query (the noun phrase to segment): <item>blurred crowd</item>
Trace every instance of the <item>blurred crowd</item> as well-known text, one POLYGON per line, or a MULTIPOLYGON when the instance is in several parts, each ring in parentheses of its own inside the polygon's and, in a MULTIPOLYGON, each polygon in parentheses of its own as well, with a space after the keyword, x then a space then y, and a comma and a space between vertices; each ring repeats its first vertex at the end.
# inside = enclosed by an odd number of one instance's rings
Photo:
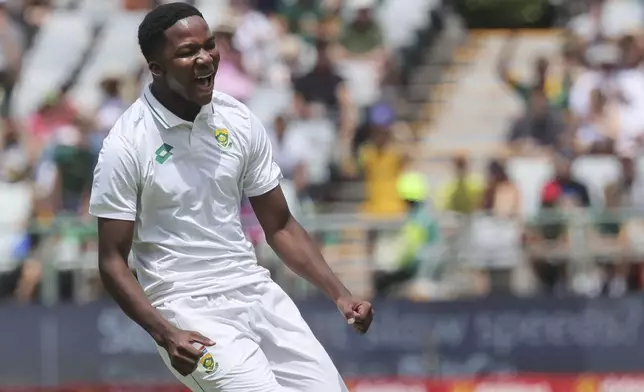
MULTIPOLYGON (((644 29, 644 2, 625 0, 590 0, 576 3, 578 13, 570 19, 562 32, 561 47, 559 53, 536 53, 529 78, 522 78, 510 68, 518 41, 517 31, 509 33, 497 63, 498 78, 523 104, 522 113, 512 121, 507 132, 507 149, 511 157, 548 157, 554 169, 551 178, 544 183, 539 193, 539 209, 536 216, 525 223, 520 242, 527 252, 530 263, 542 290, 550 293, 575 292, 588 295, 599 294, 620 295, 628 291, 642 290, 644 282, 644 272, 640 266, 640 257, 628 253, 640 231, 643 184, 637 163, 644 146, 644 29), (595 162, 605 162, 610 156, 618 163, 620 175, 604 184, 599 190, 571 169, 578 162, 596 156, 595 162), (618 250, 597 260, 601 264, 581 267, 569 262, 579 247, 595 250, 598 243, 618 250), (588 214, 583 241, 574 241, 575 230, 570 212, 585 210, 588 214), (566 249, 557 254, 556 249, 566 249)), ((509 177, 501 161, 489 165, 487 184, 475 178, 467 179, 463 200, 480 200, 480 208, 498 216, 521 216, 522 196, 509 177)), ((450 209, 469 213, 476 205, 456 201, 457 191, 453 191, 450 209)), ((461 173, 466 165, 462 160, 456 160, 456 171, 461 173)), ((603 174, 597 171, 592 177, 599 178, 603 174)))
MULTIPOLYGON (((644 288, 644 273, 637 252, 630 252, 644 225, 638 215, 644 199, 644 180, 637 168, 644 141, 644 3, 634 0, 591 0, 574 2, 575 13, 562 31, 558 53, 536 53, 529 76, 511 68, 521 32, 509 32, 497 62, 498 80, 523 104, 521 114, 509 122, 504 157, 490 160, 481 174, 465 153, 452 157, 452 172, 447 181, 429 186, 422 175, 409 170, 415 156, 399 142, 411 133, 397 117, 400 98, 400 65, 395 50, 387 45, 384 29, 376 16, 381 0, 230 0, 224 15, 213 26, 221 58, 214 87, 248 104, 264 122, 286 181, 282 185, 294 215, 299 218, 348 210, 341 201, 349 183, 361 189, 360 204, 347 212, 374 220, 361 226, 368 269, 362 270, 376 295, 422 292, 421 298, 467 293, 518 292, 590 295, 619 295, 644 288), (549 178, 539 184, 537 213, 525 214, 526 199, 510 165, 515 157, 545 158, 553 168, 549 178), (621 173, 598 188, 575 169, 588 159, 613 160, 621 173), (270 101, 286 101, 267 113, 256 103, 259 95, 270 101), (379 221, 394 220, 403 225, 391 231, 380 228, 379 221), (521 275, 524 268, 534 288, 525 291, 521 275), (462 259, 470 261, 464 274, 462 259)), ((139 71, 126 75, 104 75, 97 85, 103 95, 96 109, 91 111, 70 96, 83 62, 58 89, 43 97, 38 108, 24 118, 13 115, 12 93, 21 76, 21 67, 53 5, 48 1, 0 1, 0 67, 2 136, 0 140, 0 183, 29 187, 29 213, 11 257, 19 262, 0 270, 0 297, 13 297, 26 302, 38 299, 44 270, 42 261, 54 250, 75 263, 57 263, 57 289, 63 298, 79 297, 94 298, 102 294, 94 271, 77 268, 85 260, 96 260, 94 224, 86 211, 94 164, 103 139, 113 124, 151 78, 142 59, 139 71)), ((275 256, 266 251, 262 232, 246 199, 241 209, 247 234, 272 270, 275 256)), ((343 235, 353 239, 349 229, 317 236, 323 249, 333 248, 343 235)), ((123 0, 122 9, 135 12, 155 6, 159 1, 123 0)), ((65 1, 73 9, 75 0, 65 1)))
MULTIPOLYGON (((277 112, 263 118, 273 145, 274 155, 285 177, 284 190, 295 215, 312 214, 334 200, 336 184, 365 177, 368 186, 364 211, 394 216, 407 210, 395 191, 395 182, 405 165, 406 155, 394 146, 392 128, 397 120, 392 102, 395 94, 396 70, 393 52, 386 47, 381 28, 374 15, 378 0, 230 0, 225 14, 217 17, 220 22, 213 26, 221 59, 214 87, 249 105, 259 90, 268 86, 274 91, 287 91, 288 103, 277 112), (370 71, 371 80, 360 89, 373 89, 372 99, 361 99, 349 90, 346 78, 337 70, 339 63, 359 64, 370 71)), ((103 75, 103 80, 97 81, 102 97, 96 110, 89 111, 69 94, 85 64, 80 64, 63 84, 42 98, 38 108, 25 118, 17 117, 12 107, 14 87, 20 81, 22 61, 29 55, 41 26, 60 3, 73 10, 82 1, 0 0, 0 82, 3 92, 0 110, 2 122, 0 142, 0 184, 25 185, 30 189, 29 213, 11 258, 18 261, 13 267, 0 269, 0 297, 17 297, 21 302, 38 299, 39 286, 44 272, 42 260, 51 255, 52 249, 77 259, 95 257, 95 233, 87 209, 94 165, 103 140, 114 123, 151 79, 142 58, 139 72, 129 75, 103 75)), ((75 266, 57 271, 60 296, 69 299, 77 288, 75 266)), ((248 236, 256 244, 262 243, 262 232, 246 199, 242 209, 248 236)), ((164 1, 123 0, 123 11, 144 11, 164 1)), ((91 287, 87 296, 97 295, 91 287)))
POLYGON ((424 190, 422 214, 412 207, 397 240, 388 239, 384 246, 401 248, 394 252, 398 265, 375 272, 375 294, 388 294, 406 282, 405 295, 421 299, 494 294, 616 296, 644 289, 641 238, 643 231, 644 175, 638 167, 644 144, 644 1, 626 0, 588 0, 575 3, 576 10, 561 32, 558 52, 534 53, 529 74, 512 68, 523 31, 509 31, 497 60, 496 73, 507 92, 521 102, 522 109, 519 115, 510 119, 502 154, 490 159, 481 173, 465 152, 454 154, 450 179, 424 190), (530 168, 521 172, 522 161, 530 168), (538 200, 529 200, 533 192, 538 200))

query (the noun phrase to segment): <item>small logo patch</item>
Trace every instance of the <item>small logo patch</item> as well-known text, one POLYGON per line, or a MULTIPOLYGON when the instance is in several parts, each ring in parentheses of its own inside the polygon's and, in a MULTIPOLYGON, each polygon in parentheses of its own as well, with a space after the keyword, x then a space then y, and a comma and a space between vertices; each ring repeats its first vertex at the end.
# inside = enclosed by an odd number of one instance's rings
POLYGON ((209 353, 205 347, 201 350, 203 354, 199 362, 203 367, 208 375, 209 374, 216 372, 219 368, 219 364, 218 362, 214 360, 213 356, 209 353))
POLYGON ((232 146, 232 141, 230 141, 229 132, 227 129, 224 128, 214 129, 214 135, 217 141, 217 144, 222 148, 228 148, 232 146))
POLYGON ((170 145, 165 143, 159 147, 155 152, 156 156, 155 160, 160 164, 162 164, 166 162, 172 155, 171 151, 174 147, 170 145))

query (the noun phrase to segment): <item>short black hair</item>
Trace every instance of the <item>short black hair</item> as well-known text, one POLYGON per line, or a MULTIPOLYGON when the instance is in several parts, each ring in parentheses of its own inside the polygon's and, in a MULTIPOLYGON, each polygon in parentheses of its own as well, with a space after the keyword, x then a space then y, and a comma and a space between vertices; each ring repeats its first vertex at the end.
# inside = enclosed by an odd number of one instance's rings
POLYGON ((142 53, 148 62, 150 62, 158 49, 165 43, 165 31, 180 20, 193 16, 204 17, 199 10, 190 4, 178 2, 161 5, 148 12, 139 26, 138 31, 138 39, 140 48, 142 53))

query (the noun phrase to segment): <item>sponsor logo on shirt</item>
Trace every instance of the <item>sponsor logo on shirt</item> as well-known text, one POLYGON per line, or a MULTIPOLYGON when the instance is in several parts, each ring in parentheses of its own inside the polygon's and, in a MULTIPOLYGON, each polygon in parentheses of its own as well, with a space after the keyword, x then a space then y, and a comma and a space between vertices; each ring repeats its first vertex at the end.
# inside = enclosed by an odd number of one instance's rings
POLYGON ((156 156, 155 160, 160 164, 162 164, 166 162, 172 155, 171 151, 174 147, 166 143, 164 143, 156 150, 155 155, 156 156))

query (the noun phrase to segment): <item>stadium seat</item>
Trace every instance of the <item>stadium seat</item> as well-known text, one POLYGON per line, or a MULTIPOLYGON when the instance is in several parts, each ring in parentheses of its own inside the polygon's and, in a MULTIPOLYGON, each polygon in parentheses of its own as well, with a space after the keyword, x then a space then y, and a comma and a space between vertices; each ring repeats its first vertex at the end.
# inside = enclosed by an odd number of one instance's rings
POLYGON ((25 57, 21 77, 16 87, 15 98, 15 109, 18 116, 23 117, 34 111, 38 106, 43 97, 59 88, 69 75, 70 70, 74 69, 82 57, 92 38, 93 27, 91 22, 80 13, 71 11, 55 11, 49 17, 41 29, 32 49, 25 57))
POLYGON ((599 208, 604 207, 604 188, 609 184, 619 179, 621 171, 621 167, 618 160, 614 156, 597 157, 587 156, 578 158, 573 165, 573 173, 579 181, 585 184, 589 189, 591 195, 591 199, 594 207, 599 208))
MULTIPOLYGON (((518 117, 522 110, 522 101, 500 81, 496 73, 496 65, 500 52, 504 46, 507 38, 505 33, 492 33, 473 37, 477 45, 476 56, 468 60, 469 64, 460 71, 456 83, 449 85, 449 92, 436 99, 446 101, 434 115, 435 121, 431 128, 429 141, 432 149, 447 151, 462 149, 482 150, 478 146, 494 144, 499 146, 504 145, 512 119, 518 117)), ((532 62, 536 56, 543 54, 556 53, 559 47, 559 35, 520 35, 511 69, 517 75, 525 78, 532 76, 532 62)))
POLYGON ((539 210, 541 189, 544 185, 551 177, 553 173, 552 163, 546 159, 524 158, 514 158, 507 163, 507 169, 509 177, 518 187, 522 203, 522 216, 529 218, 534 217, 539 210))
MULTIPOLYGON (((553 163, 549 160, 536 158, 514 158, 508 162, 508 173, 519 189, 522 197, 523 217, 532 217, 539 211, 541 189, 554 173, 553 163)), ((591 197, 591 201, 594 207, 601 208, 604 202, 603 191, 605 186, 619 178, 620 169, 618 160, 613 157, 599 157, 587 156, 576 159, 572 167, 573 175, 581 182, 587 186, 591 197)))
POLYGON ((512 220, 506 220, 485 216, 478 216, 473 218, 469 231, 469 237, 465 246, 466 258, 469 264, 487 268, 511 268, 518 264, 522 258, 521 241, 522 228, 519 222, 512 220))
POLYGON ((123 1, 109 0, 83 0, 79 2, 78 10, 83 13, 85 17, 89 17, 96 21, 104 20, 110 18, 115 14, 120 13, 123 1))
POLYGON ((83 109, 91 111, 95 110, 100 100, 99 84, 102 78, 109 75, 129 75, 135 72, 143 62, 138 45, 137 36, 138 26, 145 14, 144 12, 122 12, 113 14, 106 23, 102 36, 99 40, 94 53, 87 65, 85 66, 77 83, 71 94, 77 105, 82 106, 83 109))

